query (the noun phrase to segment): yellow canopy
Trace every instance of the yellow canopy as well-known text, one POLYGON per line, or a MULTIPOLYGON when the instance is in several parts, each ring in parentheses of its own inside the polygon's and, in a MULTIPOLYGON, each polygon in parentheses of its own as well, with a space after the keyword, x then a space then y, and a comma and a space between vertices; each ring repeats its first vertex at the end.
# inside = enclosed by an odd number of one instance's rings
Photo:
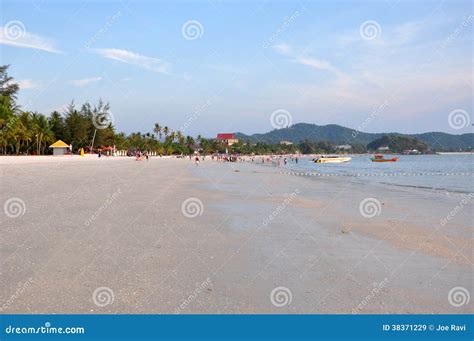
POLYGON ((69 148, 69 144, 68 146, 65 142, 61 141, 63 140, 59 140, 57 141, 53 144, 48 147, 52 148, 69 148))

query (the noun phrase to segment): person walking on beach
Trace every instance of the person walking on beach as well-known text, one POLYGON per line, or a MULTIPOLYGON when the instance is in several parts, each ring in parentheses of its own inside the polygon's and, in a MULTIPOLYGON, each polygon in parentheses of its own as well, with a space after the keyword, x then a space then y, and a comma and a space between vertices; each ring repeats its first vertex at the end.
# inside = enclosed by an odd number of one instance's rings
POLYGON ((199 156, 196 156, 195 159, 195 166, 197 167, 199 164, 199 156))

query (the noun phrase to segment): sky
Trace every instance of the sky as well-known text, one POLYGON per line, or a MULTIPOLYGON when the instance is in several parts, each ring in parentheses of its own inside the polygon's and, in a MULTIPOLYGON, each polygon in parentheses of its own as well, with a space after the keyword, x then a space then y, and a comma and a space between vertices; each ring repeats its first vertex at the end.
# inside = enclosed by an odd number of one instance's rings
POLYGON ((19 103, 23 109, 49 114, 53 110, 63 111, 72 100, 79 105, 87 101, 95 104, 99 98, 110 102, 114 125, 119 132, 151 132, 155 122, 190 135, 214 136, 220 132, 262 133, 296 123, 337 124, 367 132, 391 132, 414 133, 440 131, 457 134, 472 132, 473 86, 473 30, 474 14, 472 1, 303 1, 92 1, 2 0, 0 4, 0 64, 11 64, 9 72, 20 85, 19 103))

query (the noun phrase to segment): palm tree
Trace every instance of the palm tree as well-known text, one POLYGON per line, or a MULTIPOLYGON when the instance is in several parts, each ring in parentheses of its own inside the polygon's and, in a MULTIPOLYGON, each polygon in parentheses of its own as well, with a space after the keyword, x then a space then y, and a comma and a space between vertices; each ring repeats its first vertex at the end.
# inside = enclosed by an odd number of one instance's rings
POLYGON ((18 120, 13 121, 13 123, 7 134, 7 138, 10 142, 12 149, 14 149, 16 154, 19 156, 22 142, 28 142, 31 140, 31 136, 22 121, 18 119, 18 120))
MULTIPOLYGON (((19 119, 26 131, 25 133, 21 132, 21 135, 20 148, 22 144, 26 146, 26 153, 28 154, 30 151, 30 143, 32 140, 33 135, 34 137, 34 127, 33 123, 32 116, 29 112, 21 112, 19 119)), ((18 155, 19 151, 17 151, 18 155)))
POLYGON ((159 123, 155 123, 154 131, 158 136, 161 141, 162 135, 162 128, 160 124, 159 123))
POLYGON ((165 137, 165 140, 168 136, 169 132, 169 129, 166 125, 163 129, 163 133, 165 137))
POLYGON ((44 153, 44 149, 43 142, 49 143, 50 142, 54 139, 54 135, 51 130, 49 123, 47 119, 44 115, 40 114, 41 115, 37 115, 37 116, 35 124, 35 129, 37 145, 37 155, 43 154, 44 153))

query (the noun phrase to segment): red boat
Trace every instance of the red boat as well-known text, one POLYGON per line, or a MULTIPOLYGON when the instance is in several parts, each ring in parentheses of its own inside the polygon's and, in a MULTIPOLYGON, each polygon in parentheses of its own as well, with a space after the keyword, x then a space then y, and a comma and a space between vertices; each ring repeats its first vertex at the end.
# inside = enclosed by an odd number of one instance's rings
POLYGON ((371 161, 374 162, 395 162, 399 159, 396 157, 394 157, 390 159, 385 159, 383 154, 375 154, 373 158, 371 158, 371 161))

